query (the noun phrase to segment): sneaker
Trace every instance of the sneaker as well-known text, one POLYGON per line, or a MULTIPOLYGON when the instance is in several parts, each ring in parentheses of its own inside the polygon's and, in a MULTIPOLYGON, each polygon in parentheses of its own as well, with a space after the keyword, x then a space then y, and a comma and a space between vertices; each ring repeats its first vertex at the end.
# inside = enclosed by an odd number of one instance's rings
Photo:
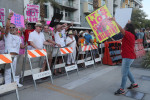
POLYGON ((126 89, 130 89, 137 88, 139 87, 138 84, 132 84, 126 89))
POLYGON ((19 83, 16 85, 20 88, 21 87, 23 87, 23 85, 19 83))
POLYGON ((115 95, 124 94, 125 94, 125 93, 124 89, 120 89, 122 88, 118 89, 115 93, 115 95))

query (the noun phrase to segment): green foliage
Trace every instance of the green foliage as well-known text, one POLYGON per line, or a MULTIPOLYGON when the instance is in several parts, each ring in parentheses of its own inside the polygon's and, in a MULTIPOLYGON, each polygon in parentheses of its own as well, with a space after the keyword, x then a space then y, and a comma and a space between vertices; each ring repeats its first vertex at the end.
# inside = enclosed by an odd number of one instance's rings
POLYGON ((134 10, 133 8, 132 17, 131 15, 131 20, 133 23, 136 29, 137 27, 138 29, 141 28, 145 27, 145 25, 146 19, 145 19, 147 15, 146 15, 144 11, 143 13, 143 10, 135 8, 134 10))
POLYGON ((150 68, 150 53, 149 51, 146 55, 146 57, 144 59, 143 63, 142 63, 144 68, 150 68))
POLYGON ((133 23, 135 27, 135 28, 139 29, 142 28, 146 28, 150 27, 150 20, 145 18, 147 17, 147 16, 143 10, 139 9, 135 8, 137 9, 133 9, 131 20, 133 23))

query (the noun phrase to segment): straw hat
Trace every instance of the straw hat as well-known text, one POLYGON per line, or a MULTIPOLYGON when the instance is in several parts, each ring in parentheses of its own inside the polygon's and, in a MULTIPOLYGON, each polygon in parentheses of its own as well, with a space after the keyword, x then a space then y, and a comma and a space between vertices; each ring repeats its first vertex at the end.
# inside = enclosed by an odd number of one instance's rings
POLYGON ((84 31, 81 30, 79 33, 80 34, 82 34, 84 31))
POLYGON ((71 29, 68 33, 68 35, 73 35, 73 33, 71 29))
POLYGON ((42 27, 42 24, 39 22, 38 21, 35 25, 35 27, 42 27))

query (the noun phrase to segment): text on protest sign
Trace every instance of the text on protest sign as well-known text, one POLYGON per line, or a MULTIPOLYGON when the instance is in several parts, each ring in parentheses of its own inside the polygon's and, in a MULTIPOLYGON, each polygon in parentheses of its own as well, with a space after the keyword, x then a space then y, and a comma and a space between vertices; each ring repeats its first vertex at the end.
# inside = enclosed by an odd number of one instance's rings
POLYGON ((33 5, 27 4, 25 12, 25 18, 30 22, 37 22, 39 17, 39 5, 33 5))
POLYGON ((2 22, 2 25, 5 26, 5 8, 0 8, 0 22, 2 22))
POLYGON ((11 18, 11 23, 15 24, 17 28, 18 27, 25 27, 24 24, 24 16, 13 12, 14 11, 9 10, 9 11, 14 13, 12 17, 11 18))
POLYGON ((111 37, 120 32, 115 22, 113 21, 111 21, 108 19, 112 17, 107 7, 106 6, 105 4, 104 6, 103 6, 87 16, 86 15, 86 20, 87 20, 94 33, 95 34, 97 39, 98 39, 100 43, 106 40, 110 37, 111 37))

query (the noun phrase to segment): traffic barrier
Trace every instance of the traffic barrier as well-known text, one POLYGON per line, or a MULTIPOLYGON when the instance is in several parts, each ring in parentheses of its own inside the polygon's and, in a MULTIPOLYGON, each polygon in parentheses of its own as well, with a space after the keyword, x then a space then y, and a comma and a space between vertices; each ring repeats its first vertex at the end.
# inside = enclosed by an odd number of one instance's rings
POLYGON ((110 42, 105 42, 105 50, 103 60, 103 64, 111 65, 115 65, 121 63, 122 62, 121 49, 121 45, 120 41, 114 41, 110 42))
MULTIPOLYGON (((88 66, 90 65, 93 65, 95 69, 95 67, 94 58, 92 52, 93 49, 92 48, 96 46, 91 47, 93 46, 89 45, 84 46, 78 47, 82 49, 78 51, 77 61, 77 65, 78 64, 84 63, 86 68, 88 66), (79 59, 78 61, 79 57, 80 52, 85 52, 85 57, 86 58, 84 58, 80 60, 79 59), (87 57, 90 52, 90 57, 89 58, 87 57)), ((84 54, 82 54, 83 55, 84 57, 84 54)))
POLYGON ((0 94, 1 94, 15 90, 16 90, 17 100, 19 100, 19 96, 17 87, 17 83, 15 81, 15 75, 12 63, 12 58, 10 54, 0 54, 0 64, 10 64, 12 72, 12 75, 14 82, 9 84, 0 85, 0 94))
POLYGON ((57 54, 56 55, 54 64, 53 69, 56 69, 64 67, 67 75, 68 80, 69 79, 69 75, 68 72, 73 70, 77 70, 77 74, 80 75, 78 73, 78 69, 77 64, 73 56, 73 49, 70 47, 65 47, 63 48, 57 48, 57 54), (71 54, 72 57, 75 62, 75 64, 74 65, 66 66, 66 64, 64 60, 63 55, 68 55, 66 54, 71 54), (57 56, 58 58, 58 52, 60 51, 62 57, 63 63, 61 64, 56 64, 57 56))
POLYGON ((137 39, 135 42, 135 49, 134 47, 135 50, 136 58, 139 58, 145 55, 146 52, 145 52, 143 44, 143 39, 137 39))
POLYGON ((27 50, 27 53, 30 65, 32 75, 35 87, 36 89, 36 80, 39 79, 50 76, 50 78, 53 84, 53 82, 52 75, 49 64, 48 60, 47 55, 46 49, 41 49, 43 50, 27 50), (33 59, 39 57, 45 57, 46 59, 47 64, 48 66, 48 70, 43 72, 35 73, 34 73, 32 65, 31 58, 33 59))

